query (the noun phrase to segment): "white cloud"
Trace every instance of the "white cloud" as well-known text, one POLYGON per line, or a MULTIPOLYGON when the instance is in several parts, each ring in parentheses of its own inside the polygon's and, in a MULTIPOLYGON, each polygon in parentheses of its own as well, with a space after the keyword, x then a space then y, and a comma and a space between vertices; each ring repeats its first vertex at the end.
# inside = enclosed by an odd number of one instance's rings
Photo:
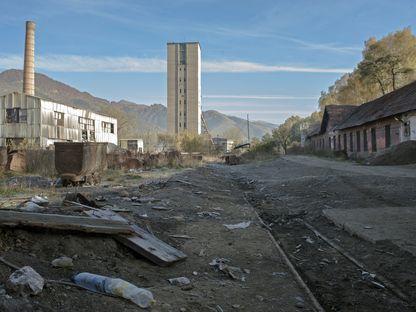
MULTIPOLYGON (((58 72, 139 72, 148 73, 152 72, 157 73, 166 71, 166 60, 154 58, 117 57, 101 56, 57 55, 44 55, 36 58, 36 68, 47 71, 58 72)), ((202 71, 210 73, 245 73, 268 72, 292 72, 315 73, 344 73, 352 71, 348 68, 329 68, 294 66, 288 66, 272 65, 243 61, 223 61, 203 61, 202 66, 202 71)), ((0 68, 22 68, 23 64, 22 57, 17 55, 4 55, 0 57, 0 68)))
POLYGON ((289 66, 269 65, 258 63, 249 62, 243 61, 205 61, 202 65, 204 71, 207 72, 273 72, 293 72, 316 73, 346 73, 351 71, 351 69, 343 68, 327 68, 295 66, 289 66))
POLYGON ((320 97, 318 96, 294 96, 274 95, 204 95, 203 98, 212 99, 247 99, 252 100, 250 99, 259 100, 316 100, 320 97))

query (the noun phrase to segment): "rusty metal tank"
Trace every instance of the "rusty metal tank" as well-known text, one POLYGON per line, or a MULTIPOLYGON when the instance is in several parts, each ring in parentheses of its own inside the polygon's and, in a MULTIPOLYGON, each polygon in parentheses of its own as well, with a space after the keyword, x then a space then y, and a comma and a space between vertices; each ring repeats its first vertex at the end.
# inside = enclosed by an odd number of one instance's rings
POLYGON ((107 165, 107 143, 85 142, 73 143, 75 142, 54 142, 55 150, 55 167, 62 180, 64 186, 72 184, 74 185, 86 183, 94 184, 99 182, 101 178, 101 174, 107 165))

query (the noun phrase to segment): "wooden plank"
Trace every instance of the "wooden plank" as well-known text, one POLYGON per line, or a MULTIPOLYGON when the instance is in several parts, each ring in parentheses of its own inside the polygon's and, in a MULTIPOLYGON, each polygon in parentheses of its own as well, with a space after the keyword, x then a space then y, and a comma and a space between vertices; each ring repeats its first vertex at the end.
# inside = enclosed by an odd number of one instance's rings
POLYGON ((119 233, 127 234, 133 231, 127 222, 122 220, 100 220, 88 217, 53 214, 34 213, 10 211, 0 211, 0 226, 17 227, 30 227, 45 228, 61 230, 81 231, 91 233, 114 234, 121 234, 119 233))
MULTIPOLYGON (((115 236, 115 239, 124 245, 153 262, 161 266, 167 266, 176 262, 186 259, 186 254, 162 241, 156 237, 135 224, 130 224, 131 228, 134 230, 135 234, 131 235, 119 235, 115 236)), ((115 212, 108 210, 91 210, 84 212, 91 217, 106 219, 108 220, 127 221, 127 220, 115 212)))

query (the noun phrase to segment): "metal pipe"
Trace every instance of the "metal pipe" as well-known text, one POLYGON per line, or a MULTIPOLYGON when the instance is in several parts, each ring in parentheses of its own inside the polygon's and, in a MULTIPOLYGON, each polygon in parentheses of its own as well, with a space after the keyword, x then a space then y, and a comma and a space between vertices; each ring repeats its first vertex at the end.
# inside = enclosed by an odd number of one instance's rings
POLYGON ((36 24, 32 21, 27 21, 26 24, 25 50, 24 57, 24 61, 23 84, 23 93, 25 94, 35 96, 35 82, 34 61, 35 39, 35 30, 36 24))

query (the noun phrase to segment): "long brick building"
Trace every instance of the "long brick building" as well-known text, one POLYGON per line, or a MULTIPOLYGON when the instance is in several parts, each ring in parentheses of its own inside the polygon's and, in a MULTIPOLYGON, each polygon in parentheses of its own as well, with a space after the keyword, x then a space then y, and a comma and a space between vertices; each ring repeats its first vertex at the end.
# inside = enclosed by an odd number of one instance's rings
POLYGON ((307 136, 306 142, 313 150, 322 150, 345 151, 350 157, 365 157, 372 153, 382 152, 386 149, 405 141, 412 140, 416 140, 416 81, 372 101, 363 104, 359 106, 347 105, 328 105, 325 109, 321 123, 320 128, 313 131, 307 136))

